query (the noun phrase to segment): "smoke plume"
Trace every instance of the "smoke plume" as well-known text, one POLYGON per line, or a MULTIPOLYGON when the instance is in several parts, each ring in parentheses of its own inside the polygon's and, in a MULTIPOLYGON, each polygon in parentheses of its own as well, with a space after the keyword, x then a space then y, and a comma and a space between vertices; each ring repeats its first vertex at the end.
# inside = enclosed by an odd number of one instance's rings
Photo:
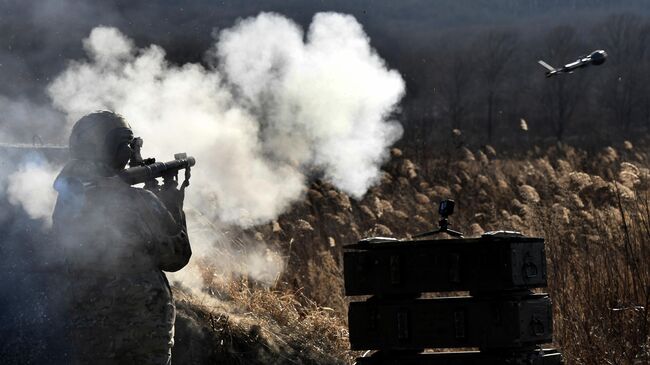
MULTIPOLYGON (((205 54, 205 64, 190 63, 178 65, 168 61, 162 47, 152 45, 141 48, 114 27, 96 27, 82 43, 88 58, 73 61, 47 88, 54 107, 65 115, 64 135, 81 116, 97 110, 108 109, 123 115, 131 124, 135 134, 145 138, 144 154, 168 161, 175 152, 187 152, 197 158, 197 164, 192 173, 192 184, 187 193, 188 223, 194 253, 193 264, 172 277, 191 287, 200 287, 200 264, 206 260, 225 271, 243 274, 270 284, 282 269, 282 258, 262 245, 248 245, 242 252, 215 228, 214 221, 236 224, 245 227, 275 218, 301 197, 311 176, 320 176, 354 197, 360 198, 378 178, 380 166, 387 157, 387 148, 401 136, 401 126, 390 118, 404 92, 404 82, 397 72, 389 69, 372 48, 360 24, 351 16, 333 13, 317 13, 306 33, 293 21, 275 13, 263 13, 255 17, 241 20, 233 27, 214 34, 214 44, 205 54), (215 260, 215 245, 228 258, 215 260)), ((12 203, 22 205, 33 218, 42 218, 51 205, 51 167, 24 165, 9 181, 9 198, 12 203), (42 189, 23 182, 41 182, 42 189), (33 194, 24 194, 26 188, 33 194)))
POLYGON ((194 64, 175 65, 166 61, 164 49, 155 45, 140 49, 116 28, 96 27, 83 42, 89 59, 71 62, 67 69, 50 84, 48 91, 55 106, 66 114, 69 125, 86 113, 101 109, 115 110, 130 121, 135 132, 145 139, 145 152, 161 159, 170 159, 173 152, 185 151, 196 157, 198 162, 193 174, 192 192, 187 195, 190 203, 211 217, 245 226, 266 221, 278 215, 303 194, 308 174, 320 173, 339 188, 358 198, 377 180, 380 165, 387 156, 387 148, 401 136, 400 125, 388 119, 404 92, 404 82, 397 72, 389 69, 369 45, 369 40, 354 17, 332 13, 320 13, 315 16, 306 34, 292 21, 278 14, 263 13, 216 34, 214 47, 206 54, 209 66, 194 64))
POLYGON ((59 171, 54 168, 39 156, 34 155, 29 157, 26 161, 19 166, 18 170, 9 175, 7 179, 7 194, 9 202, 13 205, 20 206, 31 218, 43 220, 47 225, 51 224, 51 216, 56 198, 56 192, 50 187, 59 171))

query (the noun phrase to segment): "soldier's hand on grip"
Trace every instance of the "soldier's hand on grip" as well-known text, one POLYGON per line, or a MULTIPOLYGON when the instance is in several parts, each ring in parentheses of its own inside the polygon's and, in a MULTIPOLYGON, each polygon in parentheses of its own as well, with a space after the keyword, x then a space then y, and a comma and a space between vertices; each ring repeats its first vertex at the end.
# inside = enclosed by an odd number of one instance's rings
POLYGON ((159 198, 175 219, 180 220, 183 215, 184 189, 178 189, 178 181, 170 179, 165 181, 165 183, 152 192, 159 198))

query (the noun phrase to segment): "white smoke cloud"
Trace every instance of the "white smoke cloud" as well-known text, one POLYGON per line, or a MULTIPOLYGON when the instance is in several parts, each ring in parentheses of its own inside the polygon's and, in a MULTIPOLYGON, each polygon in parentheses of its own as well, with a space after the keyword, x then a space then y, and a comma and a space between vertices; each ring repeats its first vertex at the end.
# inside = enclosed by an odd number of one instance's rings
POLYGON ((214 46, 208 53, 209 68, 198 64, 172 65, 166 61, 163 49, 154 45, 140 49, 115 28, 97 27, 83 43, 90 59, 72 62, 66 70, 52 82, 48 90, 55 106, 66 114, 69 125, 85 114, 100 109, 114 110, 129 119, 136 134, 145 138, 145 151, 161 159, 170 159, 173 152, 185 151, 198 158, 188 198, 190 203, 214 218, 245 225, 263 222, 276 217, 304 193, 307 172, 320 171, 336 186, 356 197, 361 197, 377 179, 380 165, 387 157, 387 148, 401 136, 401 127, 388 119, 404 92, 404 83, 397 72, 388 69, 370 46, 368 38, 352 16, 323 12, 316 15, 305 36, 299 26, 282 15, 263 13, 219 33, 214 46))
POLYGON ((56 192, 51 185, 59 171, 37 157, 34 158, 20 165, 18 169, 7 177, 6 186, 7 197, 10 203, 16 206, 21 206, 25 212, 35 219, 41 219, 47 226, 51 225, 51 216, 56 199, 56 192))
POLYGON ((63 122, 63 116, 49 105, 33 101, 25 97, 10 98, 0 94, 0 143, 8 143, 19 142, 39 145, 45 142, 52 143, 62 143, 64 138, 61 129, 63 122))
MULTIPOLYGON (((169 277, 197 290, 202 287, 202 264, 214 265, 227 274, 245 275, 271 285, 283 269, 284 260, 259 242, 241 249, 226 238, 214 224, 215 220, 247 226, 276 218, 305 192, 308 173, 319 172, 339 188, 359 199, 377 179, 381 163, 387 158, 387 148, 401 136, 402 130, 398 123, 389 120, 404 92, 404 82, 397 72, 389 69, 370 46, 368 37, 353 17, 334 13, 317 13, 305 36, 297 24, 278 14, 264 13, 239 23, 215 35, 215 43, 205 56, 209 66, 198 64, 173 65, 166 61, 164 49, 154 45, 140 49, 116 28, 96 27, 83 42, 88 58, 72 62, 47 88, 54 106, 67 116, 66 133, 81 116, 96 110, 107 109, 120 113, 131 123, 135 133, 145 139, 144 153, 162 160, 171 159, 174 152, 187 152, 197 158, 197 164, 192 173, 192 184, 186 195, 188 224, 194 253, 191 265, 169 277)), ((38 216, 47 204, 43 202, 28 208, 29 196, 18 194, 26 199, 14 199, 38 216)), ((21 174, 26 181, 33 170, 21 174)), ((52 178, 42 178, 51 186, 52 178)))
MULTIPOLYGON (((31 218, 43 220, 46 226, 51 224, 51 215, 55 199, 54 190, 52 184, 56 171, 61 166, 51 166, 42 154, 34 151, 26 152, 32 147, 42 145, 46 142, 53 143, 60 143, 63 135, 61 131, 63 123, 62 115, 49 105, 34 101, 26 97, 20 97, 10 98, 0 94, 0 167, 4 173, 0 174, 0 199, 6 199, 13 205, 21 207, 31 218)), ((12 212, 3 212, 0 216, 0 224, 4 223, 4 217, 10 216, 12 212)))
POLYGON ((208 281, 216 279, 220 281, 227 280, 233 277, 242 277, 254 279, 258 283, 271 286, 277 281, 285 267, 286 260, 276 252, 270 249, 263 242, 233 242, 218 229, 206 229, 204 219, 197 217, 197 212, 191 209, 186 210, 193 254, 190 264, 180 271, 166 274, 172 282, 179 282, 188 287, 200 292, 204 285, 206 266, 211 275, 208 281), (221 277, 214 276, 221 273, 221 277))
POLYGON ((295 24, 280 15, 266 14, 243 21, 235 27, 222 32, 214 53, 221 62, 220 67, 235 87, 245 98, 249 107, 263 115, 267 126, 261 141, 265 150, 278 160, 294 161, 302 166, 309 165, 323 170, 331 181, 340 188, 359 199, 376 180, 379 166, 386 156, 386 148, 402 134, 398 124, 385 121, 403 93, 403 81, 397 72, 387 70, 384 63, 369 45, 369 39, 352 16, 329 13, 322 13, 315 16, 303 44, 303 34, 295 24))

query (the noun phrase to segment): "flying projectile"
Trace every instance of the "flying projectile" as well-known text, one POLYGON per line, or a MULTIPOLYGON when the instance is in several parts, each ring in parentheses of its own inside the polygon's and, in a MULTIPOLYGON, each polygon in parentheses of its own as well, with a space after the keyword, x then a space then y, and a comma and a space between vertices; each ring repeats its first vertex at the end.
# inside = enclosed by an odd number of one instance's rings
POLYGON ((562 73, 572 73, 576 69, 585 67, 592 64, 597 66, 602 64, 606 61, 607 55, 606 51, 602 50, 597 50, 588 55, 582 56, 575 61, 567 64, 559 68, 555 68, 544 61, 539 59, 538 63, 542 66, 547 69, 546 77, 550 77, 562 73))

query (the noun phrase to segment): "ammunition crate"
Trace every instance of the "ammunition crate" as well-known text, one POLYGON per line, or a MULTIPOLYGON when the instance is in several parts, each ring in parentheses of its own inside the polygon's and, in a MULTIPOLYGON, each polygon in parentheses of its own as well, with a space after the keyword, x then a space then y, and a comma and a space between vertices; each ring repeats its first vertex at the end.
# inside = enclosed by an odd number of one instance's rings
POLYGON ((483 350, 522 347, 552 342, 552 314, 551 301, 545 293, 521 297, 458 297, 427 299, 385 299, 373 298, 364 302, 351 302, 349 309, 349 338, 353 350, 369 350, 390 349, 415 350, 431 348, 477 347, 483 350))
POLYGON ((462 239, 402 241, 390 240, 375 242, 362 241, 345 247, 344 264, 345 292, 347 296, 368 295, 393 296, 430 292, 461 291, 481 292, 514 291, 547 286, 546 259, 543 239, 527 237, 493 237, 485 236, 480 238, 462 239))
POLYGON ((496 354, 475 351, 459 352, 448 352, 421 354, 409 353, 404 354, 398 353, 392 353, 378 352, 369 357, 357 358, 356 365, 501 365, 505 364, 514 365, 558 365, 562 364, 562 358, 560 353, 556 350, 533 350, 531 351, 508 352, 496 354))

